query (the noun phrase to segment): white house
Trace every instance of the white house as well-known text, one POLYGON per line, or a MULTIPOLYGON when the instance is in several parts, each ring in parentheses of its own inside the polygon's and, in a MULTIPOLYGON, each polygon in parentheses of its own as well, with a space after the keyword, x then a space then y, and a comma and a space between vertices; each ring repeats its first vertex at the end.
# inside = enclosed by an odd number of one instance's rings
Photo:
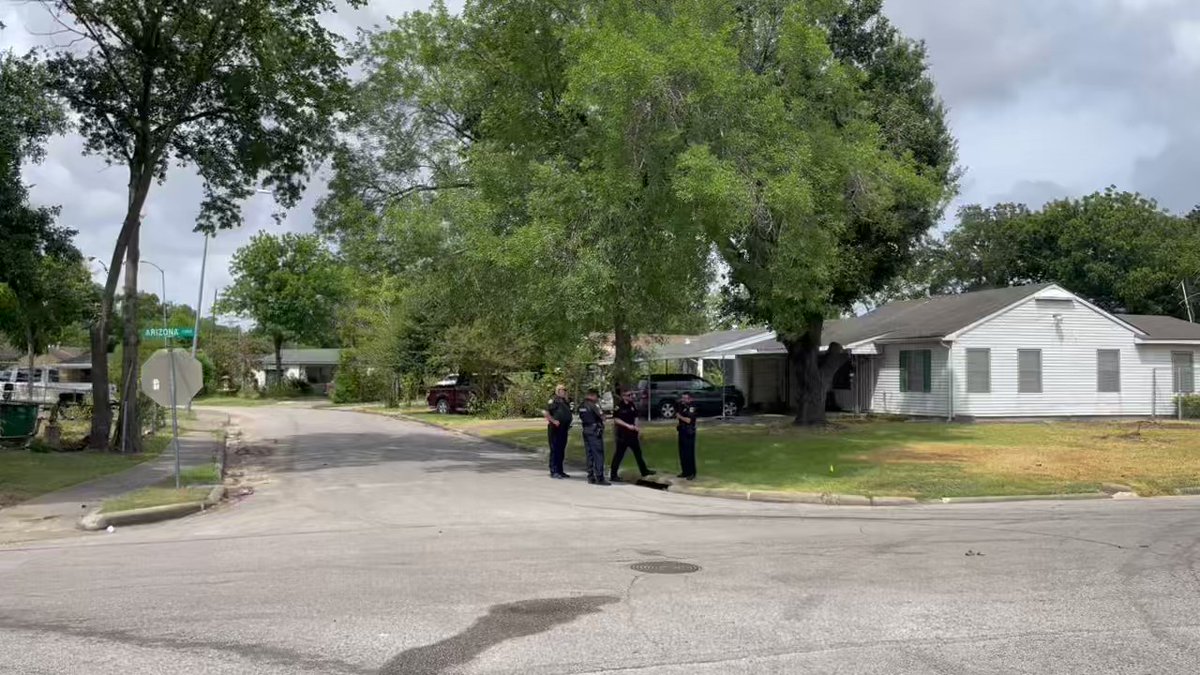
MULTIPOLYGON (((341 349, 282 349, 280 353, 284 379, 298 380, 309 384, 315 393, 326 394, 334 380, 341 353, 341 349)), ((280 379, 276 371, 275 354, 264 355, 260 360, 260 367, 251 372, 259 388, 278 383, 280 379)))
MULTIPOLYGON (((1120 315, 1108 313, 1055 284, 1038 284, 891 303, 859 317, 825 322, 824 342, 839 342, 850 354, 850 361, 835 378, 829 406, 843 410, 937 417, 1151 416, 1173 414, 1175 393, 1193 393, 1195 352, 1200 348, 1200 325, 1165 316, 1120 315)), ((785 350, 770 330, 750 330, 720 333, 720 345, 699 335, 696 350, 675 344, 661 358, 716 361, 730 380, 746 393, 749 406, 764 409, 785 407, 791 395, 785 350)))

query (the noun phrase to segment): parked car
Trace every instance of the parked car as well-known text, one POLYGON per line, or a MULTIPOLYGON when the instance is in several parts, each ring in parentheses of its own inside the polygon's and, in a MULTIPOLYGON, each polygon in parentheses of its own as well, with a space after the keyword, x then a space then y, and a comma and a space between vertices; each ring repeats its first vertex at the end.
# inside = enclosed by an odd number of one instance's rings
POLYGON ((475 395, 468 375, 452 375, 430 387, 427 393, 427 405, 441 414, 448 414, 456 412, 467 412, 475 395))
MULTIPOLYGON (((57 403, 61 406, 66 407, 83 404, 91 398, 92 384, 87 382, 63 382, 59 369, 51 367, 34 367, 31 385, 29 368, 20 368, 14 367, 0 374, 0 397, 6 400, 29 401, 44 403, 57 403)), ((109 384, 110 400, 115 401, 117 397, 116 385, 109 384)))
POLYGON ((640 380, 637 386, 639 406, 645 414, 652 411, 655 418, 671 418, 675 416, 679 401, 684 392, 690 393, 697 408, 698 416, 737 416, 745 405, 745 395, 733 385, 717 386, 697 375, 685 374, 654 374, 647 380, 640 380))

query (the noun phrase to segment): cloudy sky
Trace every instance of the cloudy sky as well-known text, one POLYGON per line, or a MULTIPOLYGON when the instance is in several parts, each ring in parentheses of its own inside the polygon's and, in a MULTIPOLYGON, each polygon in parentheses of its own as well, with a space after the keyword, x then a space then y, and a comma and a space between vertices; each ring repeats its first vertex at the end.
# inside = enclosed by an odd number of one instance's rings
MULTIPOLYGON (((948 104, 965 174, 958 203, 1025 202, 1035 206, 1055 197, 1082 195, 1112 184, 1154 197, 1169 209, 1183 212, 1200 202, 1200 191, 1193 187, 1200 172, 1200 87, 1200 3, 1196 0, 886 0, 887 14, 909 35, 926 41, 939 91, 948 104)), ((96 158, 82 156, 79 139, 66 137, 53 140, 46 163, 28 168, 26 176, 36 202, 62 205, 62 222, 78 230, 78 244, 85 254, 108 260, 124 209, 125 192, 123 172, 96 158)), ((173 169, 166 184, 152 188, 142 239, 142 256, 168 269, 168 298, 175 302, 196 303, 202 237, 191 232, 200 200, 199 180, 186 170, 173 169)), ((213 288, 229 284, 227 267, 233 252, 259 230, 310 230, 311 208, 322 191, 318 179, 303 203, 278 226, 271 219, 271 197, 262 194, 245 205, 246 226, 236 232, 221 232, 211 243, 204 306, 210 306, 213 288)), ((22 52, 46 41, 47 19, 38 3, 0 0, 0 47, 22 52)), ((347 35, 428 3, 424 0, 373 0, 367 8, 329 18, 330 26, 347 35)), ((158 278, 143 275, 143 288, 158 293, 158 278)))

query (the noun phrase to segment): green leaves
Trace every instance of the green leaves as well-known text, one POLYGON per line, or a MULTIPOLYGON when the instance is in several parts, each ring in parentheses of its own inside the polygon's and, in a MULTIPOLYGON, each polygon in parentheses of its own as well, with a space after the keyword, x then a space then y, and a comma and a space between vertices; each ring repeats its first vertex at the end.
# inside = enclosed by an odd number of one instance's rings
POLYGON ((1109 189, 1080 198, 1054 201, 1035 212, 1019 204, 1000 204, 990 207, 968 206, 959 211, 959 224, 926 254, 928 262, 923 272, 934 292, 964 290, 1049 281, 1056 282, 1111 311, 1186 316, 1180 283, 1200 277, 1200 229, 1194 221, 1168 214, 1153 201, 1138 194, 1109 189))
MULTIPOLYGON (((140 0, 52 0, 55 10, 65 14, 87 51, 58 51, 49 61, 55 88, 79 115, 79 128, 88 150, 130 167, 134 176, 164 177, 170 161, 194 165, 203 179, 205 194, 197 229, 209 231, 241 224, 239 202, 253 194, 256 185, 271 188, 280 204, 288 208, 298 202, 307 173, 331 149, 334 116, 346 106, 349 89, 342 70, 347 60, 338 53, 340 39, 322 26, 318 18, 339 8, 335 0, 183 0, 148 4, 140 0)), ((361 5, 363 0, 349 0, 350 7, 361 5)))
POLYGON ((323 346, 334 342, 336 317, 345 292, 343 272, 332 255, 316 235, 285 233, 279 236, 261 233, 252 238, 251 242, 236 252, 230 266, 233 283, 224 293, 218 305, 218 311, 237 314, 252 319, 265 334, 307 345, 323 346))

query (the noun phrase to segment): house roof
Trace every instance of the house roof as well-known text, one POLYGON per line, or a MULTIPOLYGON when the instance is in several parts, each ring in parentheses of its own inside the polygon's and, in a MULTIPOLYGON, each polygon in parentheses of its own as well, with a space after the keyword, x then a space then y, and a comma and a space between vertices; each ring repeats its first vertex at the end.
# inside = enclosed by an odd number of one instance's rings
MULTIPOLYGON (((883 305, 861 316, 824 321, 822 337, 825 344, 837 342, 845 346, 871 339, 899 340, 938 339, 960 330, 1052 285, 1044 283, 893 302, 883 305)), ((775 337, 775 333, 763 327, 711 333, 698 336, 688 343, 672 345, 653 353, 654 359, 715 358, 741 353, 769 354, 786 352, 785 347, 775 337)))
MULTIPOLYGON (((34 366, 62 365, 72 363, 82 363, 90 358, 88 351, 83 348, 73 347, 52 346, 43 354, 35 355, 34 366)), ((27 352, 14 359, 21 364, 27 364, 29 358, 27 352)))
MULTIPOLYGON (((280 353, 282 366, 335 365, 339 364, 341 349, 282 349, 280 353)), ((261 362, 267 369, 273 369, 275 364, 275 354, 269 354, 262 357, 261 362)))
POLYGON ((1146 334, 1145 339, 1150 340, 1200 340, 1200 325, 1170 316, 1158 315, 1117 315, 1118 318, 1134 326, 1146 334))

